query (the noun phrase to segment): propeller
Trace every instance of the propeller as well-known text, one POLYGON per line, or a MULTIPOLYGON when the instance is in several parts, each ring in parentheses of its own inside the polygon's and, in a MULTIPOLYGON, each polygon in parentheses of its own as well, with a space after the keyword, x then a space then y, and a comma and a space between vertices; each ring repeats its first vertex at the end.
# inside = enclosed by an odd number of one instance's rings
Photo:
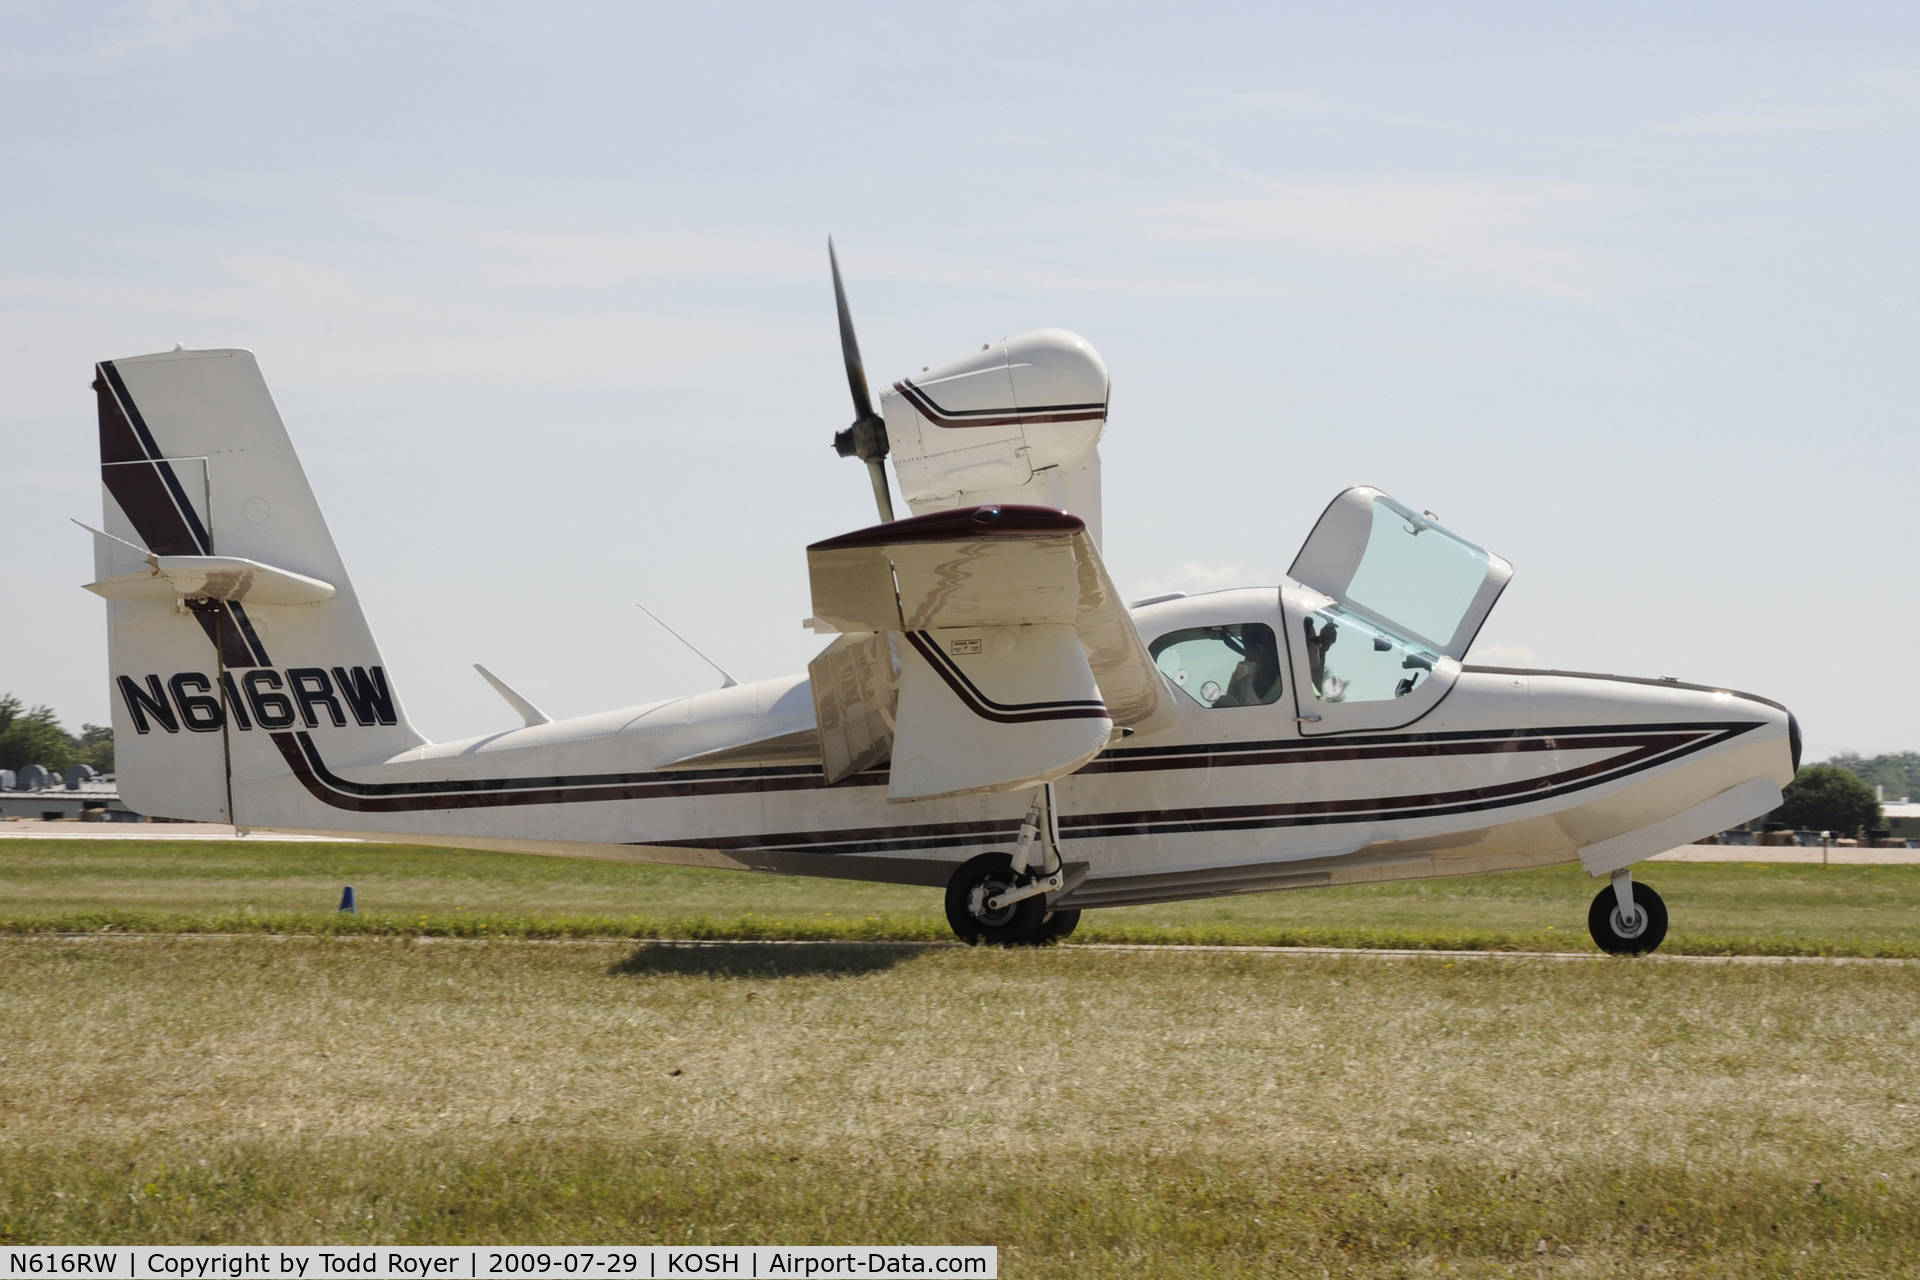
POLYGON ((851 426, 836 433, 833 445, 840 457, 858 457, 866 464, 882 523, 891 523, 894 517, 884 464, 889 445, 884 419, 874 410, 833 243, 829 237, 829 254, 843 355, 856 418, 851 426))

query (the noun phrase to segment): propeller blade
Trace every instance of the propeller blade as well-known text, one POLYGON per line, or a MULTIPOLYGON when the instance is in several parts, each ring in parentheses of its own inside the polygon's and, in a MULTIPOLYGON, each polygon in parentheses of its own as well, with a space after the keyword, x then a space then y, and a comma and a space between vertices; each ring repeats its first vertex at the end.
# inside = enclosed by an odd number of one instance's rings
POLYGON ((863 363, 860 353, 833 241, 829 236, 829 254, 837 311, 840 337, 849 385, 857 421, 875 416, 863 363))
POLYGON ((879 514, 883 523, 892 523, 894 517, 884 464, 889 448, 885 422, 874 410, 832 238, 829 236, 829 253, 842 349, 855 415, 853 425, 835 434, 834 447, 841 457, 857 457, 867 465, 879 514))
POLYGON ((880 457, 866 459, 871 483, 882 523, 892 523, 894 516, 884 463, 880 457))

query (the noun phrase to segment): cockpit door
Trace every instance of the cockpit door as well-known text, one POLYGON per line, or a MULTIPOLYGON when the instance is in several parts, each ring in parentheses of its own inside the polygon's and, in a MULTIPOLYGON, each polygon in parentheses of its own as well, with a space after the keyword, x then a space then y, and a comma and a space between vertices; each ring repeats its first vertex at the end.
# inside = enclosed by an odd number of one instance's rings
POLYGON ((1288 573, 1299 586, 1283 588, 1282 601, 1301 731, 1309 735, 1392 728, 1416 721, 1442 699, 1458 675, 1460 663, 1512 574, 1511 564, 1441 527, 1430 515, 1413 512, 1376 489, 1362 486, 1345 491, 1325 510, 1288 573))

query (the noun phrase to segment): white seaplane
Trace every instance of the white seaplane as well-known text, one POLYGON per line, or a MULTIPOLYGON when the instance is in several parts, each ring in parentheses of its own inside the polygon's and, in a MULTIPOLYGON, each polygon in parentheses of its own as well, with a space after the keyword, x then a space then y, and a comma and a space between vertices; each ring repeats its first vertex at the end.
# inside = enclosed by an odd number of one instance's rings
POLYGON ((834 444, 867 464, 882 523, 809 546, 814 631, 834 636, 804 673, 556 722, 483 669, 524 725, 460 742, 430 743, 411 725, 252 353, 192 349, 100 362, 96 382, 105 511, 91 590, 107 599, 119 787, 134 810, 263 831, 376 833, 409 842, 942 886, 951 927, 968 943, 1033 944, 1069 934, 1086 908, 1309 887, 1513 870, 1574 861, 1610 881, 1589 912, 1593 938, 1607 952, 1651 951, 1667 931, 1666 907, 1630 865, 1775 808, 1799 761, 1797 722, 1767 698, 1673 680, 1466 665, 1469 647, 1511 575, 1510 564, 1370 486, 1337 495, 1278 586, 1123 602, 1101 560, 1099 451, 1110 378, 1090 343, 1060 329, 1021 334, 891 385, 874 411, 836 260, 831 266, 855 421, 834 444), (885 467, 888 456, 911 515, 895 520, 885 467))

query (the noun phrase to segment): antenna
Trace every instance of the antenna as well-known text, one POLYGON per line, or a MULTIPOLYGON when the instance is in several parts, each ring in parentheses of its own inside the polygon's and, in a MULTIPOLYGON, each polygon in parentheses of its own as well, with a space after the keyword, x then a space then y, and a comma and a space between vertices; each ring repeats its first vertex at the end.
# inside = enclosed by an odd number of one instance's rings
POLYGON ((150 561, 154 561, 154 553, 143 547, 96 528, 78 520, 70 518, 70 522, 94 535, 119 544, 134 551, 150 561))
POLYGON ((636 606, 677 640, 684 645, 703 661, 720 673, 723 677, 722 689, 737 686, 740 682, 716 662, 709 657, 643 605, 636 602, 636 606))

